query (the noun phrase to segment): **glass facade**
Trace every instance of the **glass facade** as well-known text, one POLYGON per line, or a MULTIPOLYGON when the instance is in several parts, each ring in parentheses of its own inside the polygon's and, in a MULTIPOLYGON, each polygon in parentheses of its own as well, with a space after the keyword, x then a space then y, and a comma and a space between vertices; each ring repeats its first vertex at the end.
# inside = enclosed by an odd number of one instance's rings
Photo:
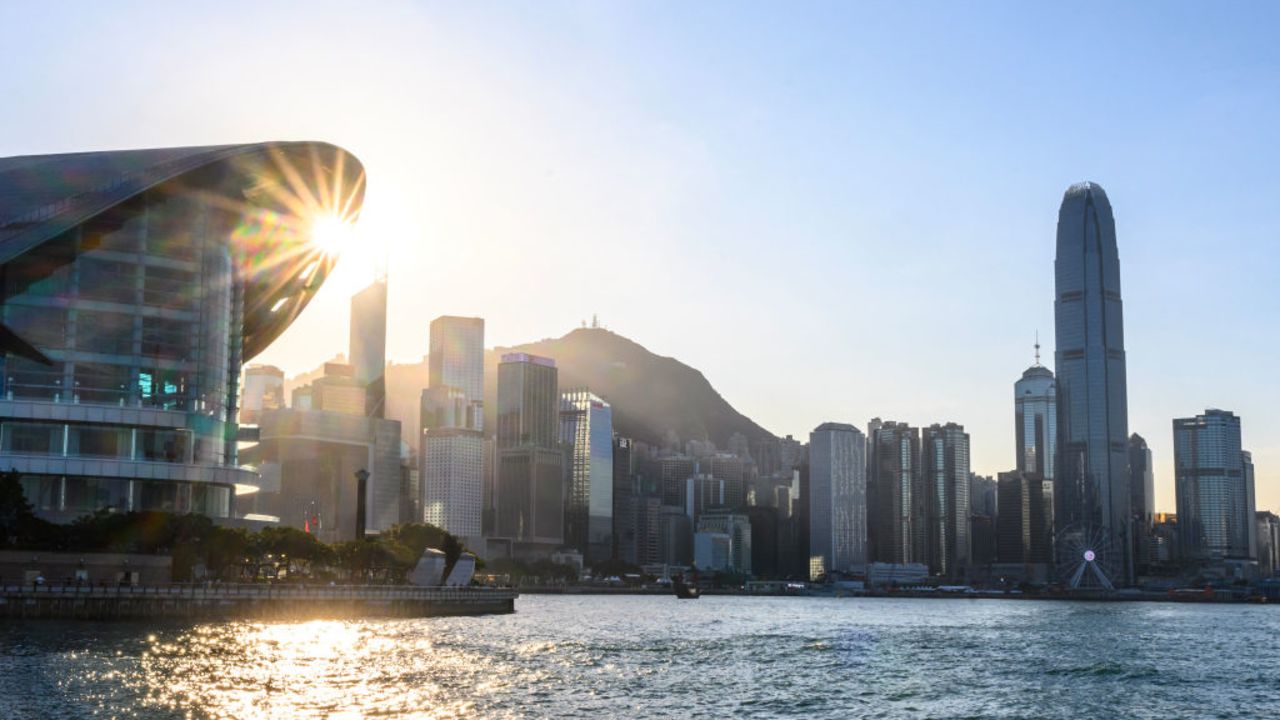
POLYGON ((1128 579, 1131 569, 1128 529, 1131 521, 1127 453, 1127 398, 1120 273, 1114 220, 1110 203, 1103 189, 1094 183, 1082 183, 1067 189, 1059 212, 1055 269, 1055 350, 1058 426, 1055 502, 1058 532, 1075 532, 1086 538, 1100 531, 1105 547, 1096 548, 1109 577, 1128 579))
POLYGON ((565 510, 565 543, 580 551, 590 564, 611 558, 613 550, 613 439, 611 406, 599 397, 585 390, 574 390, 563 393, 561 409, 561 441, 569 448, 570 478, 565 510))
POLYGON ((241 334, 231 331, 231 319, 237 312, 230 244, 225 241, 239 217, 184 198, 182 186, 158 187, 71 230, 5 266, 3 289, 3 322, 55 361, 51 367, 9 355, 2 362, 4 399, 185 411, 188 415, 196 462, 219 463, 235 462, 228 432, 229 410, 233 408, 238 370, 228 363, 241 334))
POLYGON ((234 484, 256 482, 256 473, 237 467, 235 414, 240 361, 264 348, 302 309, 324 274, 297 275, 301 267, 332 267, 311 244, 298 198, 283 191, 286 162, 320 163, 300 174, 331 189, 335 172, 345 181, 362 172, 357 161, 345 166, 339 149, 313 142, 0 158, 0 322, 24 342, 0 352, 0 464, 16 469, 37 511, 52 520, 70 520, 99 509, 196 512, 222 518, 233 514, 234 484))
POLYGON ((1016 470, 1027 473, 1033 473, 1051 481, 1055 479, 1055 468, 1057 433, 1057 408, 1056 387, 1052 371, 1038 364, 1027 369, 1015 384, 1016 470))
POLYGON ((1180 550, 1185 560, 1203 561, 1251 557, 1251 549, 1254 545, 1255 519, 1252 510, 1251 463, 1241 448, 1241 419, 1230 412, 1212 409, 1199 416, 1174 420, 1175 487, 1180 550))

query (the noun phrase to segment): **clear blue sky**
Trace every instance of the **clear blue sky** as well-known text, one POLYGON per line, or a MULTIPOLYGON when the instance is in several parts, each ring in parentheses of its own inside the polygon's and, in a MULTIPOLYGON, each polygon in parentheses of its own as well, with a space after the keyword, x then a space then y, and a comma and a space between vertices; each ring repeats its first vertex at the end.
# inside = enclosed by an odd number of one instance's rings
MULTIPOLYGON (((992 474, 1013 464, 1012 383, 1029 363, 1036 329, 1051 353, 1054 233, 1058 203, 1067 185, 1088 178, 1104 185, 1116 210, 1125 304, 1131 429, 1146 435, 1155 450, 1159 507, 1172 510, 1171 419, 1215 406, 1238 412, 1258 467, 1260 507, 1280 508, 1280 385, 1276 379, 1280 211, 1280 5, 1259 3, 731 3, 388 3, 344 5, 224 2, 207 4, 5 3, 0 10, 5 41, 0 60, 0 155, 311 137, 339 143, 362 158, 370 175, 363 229, 384 246, 391 272, 391 358, 412 361, 425 353, 427 320, 443 313, 484 315, 492 345, 560 335, 594 312, 611 328, 701 369, 733 404, 775 432, 802 435, 824 420, 864 423, 874 415, 918 423, 963 422, 973 435, 974 470, 992 474)), ((352 254, 305 315, 262 359, 298 372, 345 348, 346 297, 367 278, 376 253, 352 254)))

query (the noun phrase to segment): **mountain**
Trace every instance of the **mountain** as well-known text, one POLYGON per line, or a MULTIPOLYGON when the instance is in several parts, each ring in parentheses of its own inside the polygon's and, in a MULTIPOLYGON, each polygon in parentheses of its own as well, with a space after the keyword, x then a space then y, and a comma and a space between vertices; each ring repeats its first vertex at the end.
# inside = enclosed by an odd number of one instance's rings
MULTIPOLYGON (((612 404, 614 429, 618 435, 658 445, 668 431, 674 431, 681 440, 710 440, 723 449, 732 435, 741 432, 750 442, 775 436, 736 410, 719 394, 701 372, 673 358, 656 355, 634 341, 605 329, 580 327, 559 338, 485 351, 486 425, 489 433, 496 429, 497 366, 503 353, 521 352, 552 358, 557 362, 561 390, 586 387, 612 404)), ((428 380, 426 357, 419 363, 390 363, 387 367, 387 418, 401 420, 403 438, 416 448, 415 433, 419 420, 419 397, 428 380)), ((320 369, 288 380, 285 393, 321 375, 320 369)))
POLYGON ((751 441, 774 436, 731 406, 714 388, 701 372, 672 358, 656 355, 634 341, 605 329, 580 327, 562 337, 506 348, 496 348, 486 352, 486 425, 495 429, 497 364, 504 353, 521 352, 553 358, 559 369, 559 385, 562 390, 586 387, 612 405, 614 430, 619 435, 659 445, 667 431, 674 431, 681 440, 710 439, 720 448, 727 447, 730 436, 740 432, 751 441))

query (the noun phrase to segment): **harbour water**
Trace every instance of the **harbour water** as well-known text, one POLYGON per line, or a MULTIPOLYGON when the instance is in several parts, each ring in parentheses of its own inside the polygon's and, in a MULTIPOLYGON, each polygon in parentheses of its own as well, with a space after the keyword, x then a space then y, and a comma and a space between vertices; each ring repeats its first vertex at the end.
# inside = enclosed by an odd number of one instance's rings
POLYGON ((705 597, 694 602, 656 596, 534 596, 520 597, 515 615, 405 620, 190 624, 0 622, 0 718, 206 718, 683 717, 1086 718, 1276 717, 1280 702, 1280 608, 1270 606, 974 600, 705 597))

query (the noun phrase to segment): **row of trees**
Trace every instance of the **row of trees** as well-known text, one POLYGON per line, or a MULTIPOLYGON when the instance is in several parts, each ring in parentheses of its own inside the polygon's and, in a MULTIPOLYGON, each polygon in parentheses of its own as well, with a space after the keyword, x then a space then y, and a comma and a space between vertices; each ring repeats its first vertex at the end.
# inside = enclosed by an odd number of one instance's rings
POLYGON ((327 545, 308 533, 292 527, 266 527, 255 532, 216 525, 209 517, 194 514, 182 515, 158 512, 99 512, 63 526, 38 519, 22 490, 18 472, 0 472, 0 548, 57 552, 109 552, 172 555, 174 581, 208 579, 243 581, 262 579, 297 581, 402 582, 428 547, 445 552, 448 571, 465 550, 456 537, 433 525, 401 524, 376 537, 327 545))

